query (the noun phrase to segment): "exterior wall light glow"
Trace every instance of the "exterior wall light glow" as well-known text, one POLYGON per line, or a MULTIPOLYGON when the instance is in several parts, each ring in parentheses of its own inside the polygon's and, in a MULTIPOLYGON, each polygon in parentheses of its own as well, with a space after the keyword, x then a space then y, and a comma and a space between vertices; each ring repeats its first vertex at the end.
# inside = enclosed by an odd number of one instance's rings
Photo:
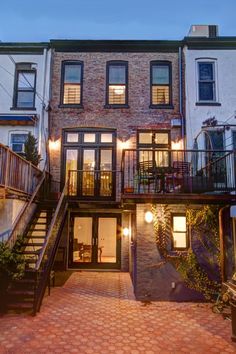
POLYGON ((124 149, 129 149, 130 147, 130 140, 128 140, 124 141, 124 140, 122 141, 118 140, 118 145, 119 149, 123 150, 124 149))
POLYGON ((49 140, 49 147, 50 151, 56 151, 60 149, 60 139, 59 139, 55 141, 51 140, 49 140))
POLYGON ((123 235, 127 237, 128 235, 129 237, 130 232, 129 228, 125 227, 124 229, 123 227, 123 235))
POLYGON ((149 223, 151 223, 153 220, 153 213, 150 211, 146 211, 145 213, 145 217, 144 217, 146 222, 149 223))
POLYGON ((171 148, 174 150, 182 150, 183 148, 183 140, 179 139, 181 140, 172 141, 171 144, 171 148))

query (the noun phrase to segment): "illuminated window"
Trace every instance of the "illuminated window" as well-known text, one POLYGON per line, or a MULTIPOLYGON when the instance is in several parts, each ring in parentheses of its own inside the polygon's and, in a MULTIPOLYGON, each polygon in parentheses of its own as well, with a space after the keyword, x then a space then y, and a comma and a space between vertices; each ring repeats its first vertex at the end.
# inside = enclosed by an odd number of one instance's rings
POLYGON ((15 88, 13 106, 14 108, 31 109, 35 107, 36 80, 36 70, 34 69, 32 64, 28 63, 20 63, 15 65, 16 66, 15 88))
POLYGON ((62 71, 62 103, 65 105, 81 105, 82 103, 82 63, 80 62, 63 62, 62 71))
POLYGON ((172 233, 173 249, 185 249, 188 247, 187 230, 186 219, 186 215, 184 214, 173 214, 172 217, 172 233))
POLYGON ((171 63, 167 62, 151 62, 151 105, 154 106, 161 106, 170 105, 171 103, 171 63))
POLYGON ((123 106, 128 104, 127 82, 128 72, 128 66, 127 62, 108 62, 107 65, 107 102, 105 102, 109 105, 116 106, 123 106))

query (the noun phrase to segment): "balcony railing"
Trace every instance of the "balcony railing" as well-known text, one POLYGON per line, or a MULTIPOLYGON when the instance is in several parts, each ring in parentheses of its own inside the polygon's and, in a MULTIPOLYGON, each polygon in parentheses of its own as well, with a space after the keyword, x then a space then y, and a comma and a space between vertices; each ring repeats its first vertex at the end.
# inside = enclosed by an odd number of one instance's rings
POLYGON ((24 159, 5 146, 0 143, 0 187, 28 194, 32 194, 42 175, 42 172, 38 168, 34 166, 29 162, 24 159))
POLYGON ((122 194, 144 194, 167 193, 194 193, 198 194, 205 193, 229 193, 236 190, 235 181, 235 153, 232 151, 217 151, 195 150, 158 150, 131 149, 123 151, 122 162, 122 194))

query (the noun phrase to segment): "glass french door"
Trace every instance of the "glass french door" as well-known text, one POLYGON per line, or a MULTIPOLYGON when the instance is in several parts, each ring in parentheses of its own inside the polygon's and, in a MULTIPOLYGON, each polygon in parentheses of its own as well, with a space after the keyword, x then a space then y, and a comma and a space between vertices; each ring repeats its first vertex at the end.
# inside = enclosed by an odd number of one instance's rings
POLYGON ((74 196, 78 196, 84 199, 114 199, 115 193, 115 181, 116 177, 115 170, 115 144, 114 133, 90 132, 79 132, 77 133, 67 133, 65 138, 64 149, 64 166, 65 180, 69 179, 69 195, 74 196))
POLYGON ((69 266, 73 268, 114 268, 119 269, 120 265, 120 239, 119 230, 120 220, 119 216, 109 215, 86 215, 71 216, 70 233, 70 247, 69 266))

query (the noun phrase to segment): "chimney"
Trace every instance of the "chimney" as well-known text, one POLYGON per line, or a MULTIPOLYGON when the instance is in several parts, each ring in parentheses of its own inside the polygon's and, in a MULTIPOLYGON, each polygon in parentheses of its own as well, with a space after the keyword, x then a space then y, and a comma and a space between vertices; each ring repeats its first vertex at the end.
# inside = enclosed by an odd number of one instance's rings
POLYGON ((188 36, 191 37, 199 37, 214 38, 218 37, 218 25, 192 25, 189 31, 188 36))

